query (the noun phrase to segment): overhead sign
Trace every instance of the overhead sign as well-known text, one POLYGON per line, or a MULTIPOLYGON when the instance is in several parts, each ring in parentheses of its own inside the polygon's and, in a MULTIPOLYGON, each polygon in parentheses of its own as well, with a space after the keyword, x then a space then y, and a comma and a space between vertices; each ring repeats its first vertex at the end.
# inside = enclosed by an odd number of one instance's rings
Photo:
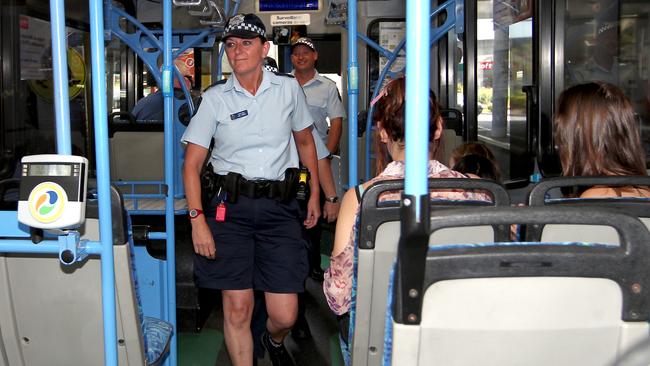
POLYGON ((270 16, 271 26, 283 26, 304 25, 310 25, 310 14, 274 14, 270 16))

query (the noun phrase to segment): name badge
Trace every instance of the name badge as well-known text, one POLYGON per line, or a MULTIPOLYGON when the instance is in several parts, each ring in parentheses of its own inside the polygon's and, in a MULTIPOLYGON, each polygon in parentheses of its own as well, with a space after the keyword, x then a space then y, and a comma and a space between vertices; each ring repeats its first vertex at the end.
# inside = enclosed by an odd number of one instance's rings
POLYGON ((248 111, 247 110, 243 110, 243 111, 238 112, 230 115, 231 120, 235 120, 246 116, 248 115, 248 111))

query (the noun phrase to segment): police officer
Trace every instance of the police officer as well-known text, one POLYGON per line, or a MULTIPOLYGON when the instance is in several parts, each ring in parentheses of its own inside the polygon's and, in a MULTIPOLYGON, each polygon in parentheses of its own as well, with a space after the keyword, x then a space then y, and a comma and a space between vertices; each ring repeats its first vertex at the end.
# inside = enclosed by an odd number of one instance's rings
POLYGON ((252 365, 252 340, 250 328, 254 289, 264 291, 269 317, 263 343, 269 352, 274 366, 294 363, 283 344, 283 340, 295 321, 297 309, 297 293, 304 291, 303 281, 307 272, 306 250, 301 235, 298 203, 287 192, 294 193, 294 169, 298 167, 298 157, 311 172, 311 192, 307 206, 307 216, 303 223, 308 228, 313 227, 320 216, 318 178, 314 141, 309 128, 313 122, 304 95, 295 79, 263 70, 262 65, 269 48, 263 23, 255 14, 238 14, 228 20, 222 38, 233 74, 231 78, 205 90, 201 104, 182 138, 187 145, 183 175, 192 228, 192 239, 196 254, 194 264, 199 286, 222 290, 224 314, 224 336, 233 365, 252 365), (206 207, 202 207, 200 173, 212 139, 214 144, 209 160, 216 177, 216 188, 211 203, 206 207))
MULTIPOLYGON (((318 53, 312 39, 305 37, 300 37, 291 44, 291 61, 294 68, 292 72, 305 92, 310 110, 315 120, 314 125, 320 137, 331 153, 337 153, 342 132, 342 120, 345 115, 345 111, 336 85, 333 81, 319 74, 315 67, 318 57, 318 53), (328 126, 327 118, 330 122, 328 126)), ((314 280, 323 281, 323 271, 321 267, 320 242, 322 233, 322 229, 318 226, 308 231, 310 241, 309 254, 310 275, 314 280)), ((322 199, 324 199, 323 216, 329 222, 335 221, 338 216, 338 211, 340 207, 339 199, 335 188, 328 191, 324 185, 322 199)), ((303 339, 309 338, 311 334, 305 315, 304 297, 299 299, 299 314, 292 333, 294 338, 303 339)), ((319 169, 327 169, 331 171, 331 166, 329 160, 319 161, 319 169)))
POLYGON ((337 154, 342 132, 342 120, 345 116, 345 110, 335 83, 331 80, 319 74, 315 66, 318 57, 318 53, 312 40, 306 37, 300 37, 291 46, 291 60, 294 68, 292 73, 303 88, 307 97, 307 102, 316 120, 314 123, 315 127, 331 153, 337 154), (327 121, 328 117, 330 122, 329 127, 327 121))
MULTIPOLYGON (((305 37, 300 37, 291 46, 291 60, 294 68, 292 72, 304 90, 310 110, 315 121, 314 126, 329 151, 334 154, 338 151, 339 144, 342 132, 342 120, 345 115, 345 111, 336 85, 333 81, 319 74, 315 67, 318 57, 318 53, 312 39, 305 37), (329 119, 329 126, 327 120, 329 119)), ((310 275, 315 279, 322 280, 323 271, 320 267, 320 252, 319 248, 320 234, 320 229, 316 228, 310 232, 312 247, 310 251, 310 275)), ((339 206, 338 198, 335 192, 325 192, 324 198, 325 202, 324 209, 326 217, 330 222, 337 218, 339 206)))

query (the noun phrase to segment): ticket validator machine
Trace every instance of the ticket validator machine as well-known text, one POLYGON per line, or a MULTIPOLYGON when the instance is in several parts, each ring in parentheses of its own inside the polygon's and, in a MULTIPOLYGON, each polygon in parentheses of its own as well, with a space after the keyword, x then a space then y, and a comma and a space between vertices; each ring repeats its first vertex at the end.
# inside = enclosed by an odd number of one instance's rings
POLYGON ((45 154, 26 156, 21 159, 21 178, 18 207, 18 221, 30 227, 33 242, 38 243, 43 237, 42 230, 54 231, 55 234, 71 236, 71 240, 64 241, 60 255, 62 261, 69 264, 81 258, 77 254, 79 241, 77 232, 68 231, 77 228, 84 223, 85 219, 87 183, 88 177, 88 160, 84 157, 68 155, 45 154))

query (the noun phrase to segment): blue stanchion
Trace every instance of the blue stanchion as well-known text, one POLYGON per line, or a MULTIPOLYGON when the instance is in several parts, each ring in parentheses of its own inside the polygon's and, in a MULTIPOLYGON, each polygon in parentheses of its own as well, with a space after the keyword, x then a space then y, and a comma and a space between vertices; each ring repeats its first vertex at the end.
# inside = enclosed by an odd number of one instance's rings
POLYGON ((358 77, 357 42, 356 34, 357 30, 357 0, 348 0, 347 16, 348 22, 348 55, 349 59, 348 66, 348 129, 349 151, 348 155, 349 173, 348 186, 351 187, 358 185, 358 146, 357 142, 358 120, 357 116, 358 112, 358 77))
POLYGON ((115 289, 113 243, 110 184, 110 167, 108 145, 107 110, 106 101, 106 83, 104 47, 104 28, 103 5, 101 0, 90 0, 91 51, 93 106, 95 134, 95 146, 97 162, 97 185, 99 210, 100 235, 102 246, 101 261, 104 338, 104 353, 105 365, 117 366, 117 339, 115 297, 115 289))
MULTIPOLYGON (((408 48, 409 55, 406 60, 406 93, 405 97, 408 102, 405 106, 405 135, 406 155, 405 194, 417 197, 428 194, 427 183, 428 144, 429 128, 429 97, 430 47, 418 47, 418 45, 429 45, 430 36, 430 2, 408 0, 406 16, 407 21, 406 32, 406 45, 416 45, 408 48)), ((415 206, 416 218, 420 213, 420 201, 416 199, 415 206)))
MULTIPOLYGON (((165 156, 164 175, 168 193, 165 202, 165 220, 167 237, 166 246, 167 293, 165 311, 165 320, 171 324, 174 330, 170 340, 170 353, 166 363, 173 365, 177 365, 177 337, 176 314, 176 292, 175 233, 174 210, 174 189, 175 185, 174 172, 174 126, 172 85, 166 91, 163 77, 164 115, 164 134, 165 156)), ((172 69, 173 65, 172 50, 172 0, 164 0, 163 5, 163 71, 172 69)))
POLYGON ((56 124, 56 130, 57 152, 64 155, 71 155, 70 121, 69 106, 68 81, 67 56, 67 47, 65 27, 65 21, 64 0, 50 0, 51 25, 52 41, 52 59, 54 86, 54 97, 56 124))

